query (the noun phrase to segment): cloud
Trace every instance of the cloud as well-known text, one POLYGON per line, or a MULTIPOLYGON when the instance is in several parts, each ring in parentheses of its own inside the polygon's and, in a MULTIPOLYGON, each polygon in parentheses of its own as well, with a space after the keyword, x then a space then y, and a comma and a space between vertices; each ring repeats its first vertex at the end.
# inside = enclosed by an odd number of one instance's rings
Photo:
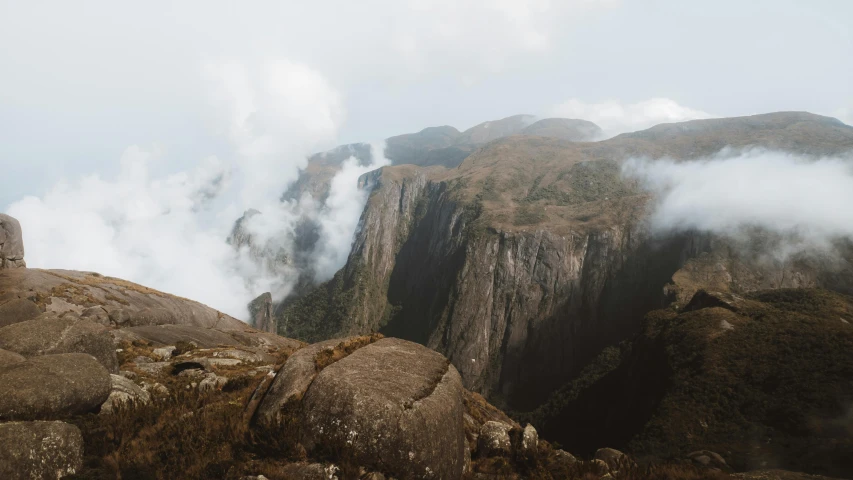
POLYGON ((251 232, 262 242, 290 252, 296 223, 303 214, 317 215, 327 236, 317 260, 324 272, 342 266, 341 248, 352 236, 364 200, 354 185, 364 168, 349 164, 334 180, 329 204, 316 206, 310 198, 301 203, 281 203, 278 197, 297 176, 308 155, 333 143, 344 114, 340 95, 319 73, 306 66, 286 61, 271 61, 252 68, 236 63, 211 64, 206 71, 224 135, 229 138, 234 151, 227 162, 213 156, 198 163, 196 167, 168 175, 157 173, 158 153, 133 146, 122 154, 120 172, 111 179, 92 174, 62 179, 40 197, 28 196, 12 204, 7 213, 21 220, 30 267, 88 270, 122 278, 202 302, 243 319, 248 301, 266 290, 284 295, 296 277, 292 264, 271 266, 252 257, 247 251, 237 251, 225 241, 237 217, 245 210, 254 207, 266 213, 250 222, 251 232))
POLYGON ((152 175, 149 167, 155 155, 134 146, 127 149, 121 158, 122 170, 116 178, 104 179, 97 175, 88 175, 58 183, 42 197, 29 196, 13 204, 7 212, 21 221, 29 267, 87 270, 128 279, 171 293, 201 301, 233 315, 242 316, 246 301, 252 294, 238 274, 233 251, 223 242, 222 229, 214 225, 203 227, 200 217, 213 206, 211 202, 227 187, 229 168, 214 158, 205 161, 195 170, 159 178, 152 175))
POLYGON ((788 246, 797 249, 816 247, 824 249, 841 237, 853 240, 853 158, 831 158, 809 159, 786 153, 757 150, 742 153, 724 152, 714 157, 698 161, 651 160, 633 159, 624 164, 622 173, 631 178, 635 178, 657 195, 658 199, 650 218, 651 226, 657 231, 698 230, 733 236, 741 234, 747 229, 758 228, 793 240, 795 244, 788 246))
POLYGON ((321 282, 329 279, 344 265, 351 250, 352 243, 360 217, 366 203, 368 192, 358 187, 358 178, 363 174, 391 163, 384 155, 385 144, 382 142, 371 145, 371 164, 363 167, 355 157, 351 157, 343 163, 341 170, 332 178, 330 192, 323 208, 316 217, 320 228, 320 240, 313 251, 315 280, 321 282))
POLYGON ((587 120, 597 124, 604 130, 606 136, 610 137, 623 133, 646 129, 658 124, 716 117, 706 112, 679 105, 676 101, 666 98, 652 98, 647 100, 629 104, 623 103, 617 100, 609 100, 598 103, 586 103, 578 99, 571 99, 553 108, 551 112, 552 116, 587 120))

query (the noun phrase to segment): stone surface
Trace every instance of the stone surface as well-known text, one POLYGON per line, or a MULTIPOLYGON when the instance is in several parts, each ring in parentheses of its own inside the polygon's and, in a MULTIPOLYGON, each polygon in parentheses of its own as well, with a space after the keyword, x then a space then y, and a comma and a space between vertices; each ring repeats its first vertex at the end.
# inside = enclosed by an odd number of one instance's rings
POLYGON ((0 327, 1 327, 36 318, 43 313, 34 302, 26 298, 15 298, 0 304, 0 327))
POLYGON ((520 446, 520 450, 523 455, 529 456, 535 454, 538 447, 538 434, 535 428, 532 425, 528 424, 523 429, 521 445, 520 446))
POLYGON ((7 480, 56 479, 79 472, 83 464, 84 445, 80 430, 75 426, 56 421, 50 422, 38 421, 36 422, 18 422, 0 423, 0 478, 7 480))
POLYGON ((17 353, 6 350, 0 349, 0 370, 4 369, 8 366, 25 361, 26 359, 25 357, 17 353))
POLYGON ((418 344, 397 339, 386 338, 362 347, 340 360, 324 368, 316 377, 302 399, 302 422, 306 435, 306 447, 310 450, 317 446, 337 451, 366 467, 376 466, 395 477, 404 478, 460 478, 464 467, 465 443, 461 381, 457 372, 443 356, 418 344))
POLYGON ((481 428, 478 437, 478 454, 483 457, 502 456, 511 456, 512 447, 509 432, 512 427, 504 423, 495 421, 486 421, 481 428))
POLYGON ((105 276, 96 273, 67 270, 46 270, 30 268, 0 270, 0 290, 24 298, 37 298, 39 303, 44 309, 60 314, 71 311, 79 315, 94 307, 100 307, 109 319, 111 324, 125 326, 165 323, 200 326, 222 330, 246 331, 250 329, 245 323, 197 302, 165 293, 124 280, 105 276))
POLYGON ((105 402, 101 405, 101 413, 111 413, 119 404, 132 404, 137 402, 144 404, 150 402, 150 397, 149 393, 138 386, 131 380, 122 376, 111 374, 111 391, 109 396, 105 402))
POLYGON ((254 328, 260 331, 272 333, 277 333, 277 323, 273 315, 273 300, 270 292, 266 292, 255 299, 248 305, 250 317, 250 325, 254 328))
POLYGON ((162 361, 166 361, 172 358, 173 353, 175 350, 175 346, 167 346, 165 347, 156 348, 152 350, 152 354, 157 360, 162 361))
POLYGON ((217 390, 221 390, 224 385, 229 381, 227 377, 217 375, 213 373, 209 373, 200 381, 198 385, 199 391, 204 392, 209 392, 217 390))
POLYGON ((595 451, 594 459, 602 461, 607 464, 608 468, 612 471, 618 471, 620 468, 631 465, 633 463, 629 456, 620 451, 610 448, 602 448, 595 451))
POLYGON ((36 357, 11 365, 0 371, 0 419, 16 419, 20 420, 53 419, 94 411, 108 398, 111 390, 110 374, 95 358, 88 354, 76 353, 70 353, 36 357))
POLYGON ((18 268, 27 266, 24 260, 24 247, 20 223, 14 218, 5 214, 0 214, 0 270, 5 269, 18 268))
POLYGON ((279 422, 282 411, 294 402, 299 402, 317 375, 316 360, 317 354, 324 350, 330 350, 340 343, 341 339, 333 339, 307 346, 300 349, 290 355, 275 377, 257 409, 256 417, 260 420, 266 422, 279 422))
POLYGON ((34 319, 17 323, 0 328, 0 348, 16 352, 27 357, 63 353, 87 353, 93 356, 112 373, 118 373, 118 364, 112 338, 104 326, 68 313, 60 318, 54 313, 46 313, 34 319))
POLYGON ((239 347, 263 347, 296 348, 302 346, 300 342, 273 334, 249 330, 223 330, 192 325, 158 325, 154 326, 130 327, 118 329, 111 332, 116 342, 140 340, 145 340, 156 346, 173 346, 179 341, 195 343, 199 348, 210 348, 222 346, 239 347))
POLYGON ((722 456, 715 452, 707 450, 699 450, 687 454, 687 458, 691 460, 695 464, 703 467, 716 468, 722 470, 728 470, 729 467, 726 461, 722 456))

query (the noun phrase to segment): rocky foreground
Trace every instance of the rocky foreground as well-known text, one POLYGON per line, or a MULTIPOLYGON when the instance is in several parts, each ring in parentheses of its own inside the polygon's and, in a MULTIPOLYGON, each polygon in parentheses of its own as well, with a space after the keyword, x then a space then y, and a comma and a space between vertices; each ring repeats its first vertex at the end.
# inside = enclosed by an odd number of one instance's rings
MULTIPOLYGON (((656 478, 727 479, 730 469, 723 457, 711 451, 697 451, 670 461, 641 465, 620 451, 604 448, 582 460, 542 439, 531 424, 521 425, 463 386, 458 370, 442 355, 419 344, 376 334, 329 340, 310 345, 254 329, 209 307, 118 279, 87 272, 26 269, 18 224, 8 216, 1 216, 4 261, 0 276, 0 479, 85 478, 381 479, 656 478), (21 252, 11 261, 7 252, 21 252)), ((738 478, 821 478, 767 470, 743 475, 738 478)))

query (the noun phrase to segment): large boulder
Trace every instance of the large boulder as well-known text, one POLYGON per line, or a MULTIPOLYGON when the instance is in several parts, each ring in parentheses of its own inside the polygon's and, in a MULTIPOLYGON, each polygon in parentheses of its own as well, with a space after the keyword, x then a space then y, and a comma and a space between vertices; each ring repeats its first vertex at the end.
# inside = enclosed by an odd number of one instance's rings
POLYGON ((0 214, 0 269, 25 267, 24 256, 24 248, 20 223, 14 218, 4 214, 0 214))
POLYGON ((39 421, 35 422, 20 422, 0 423, 0 478, 6 480, 57 479, 77 473, 83 465, 83 438, 79 429, 75 426, 56 421, 39 421))
POLYGON ((0 327, 2 327, 24 321, 36 318, 43 313, 34 302, 26 298, 16 298, 8 300, 0 305, 0 327))
POLYGON ((28 357, 64 353, 87 353, 94 357, 112 373, 118 373, 118 362, 112 338, 104 326, 68 313, 60 317, 54 313, 45 313, 36 319, 20 322, 0 328, 0 348, 15 352, 28 357))
POLYGON ((259 421, 269 423, 281 422, 282 412, 288 410, 290 405, 298 404, 320 370, 317 364, 317 357, 321 352, 332 350, 344 341, 339 339, 332 339, 303 347, 290 355, 272 382, 258 407, 256 415, 259 421))
POLYGON ((362 465, 375 467, 396 477, 409 478, 459 479, 463 474, 466 447, 463 420, 462 384, 458 373, 445 357, 421 345, 398 339, 386 338, 364 346, 321 370, 303 396, 301 416, 308 450, 321 448, 347 457, 362 465))
POLYGON ((512 450, 512 446, 509 433, 512 427, 505 423, 494 421, 487 421, 481 426, 478 437, 478 451, 480 455, 484 457, 501 456, 509 456, 512 450))
POLYGON ((110 374, 111 384, 111 391, 108 398, 101 406, 101 413, 111 413, 120 405, 131 405, 136 403, 145 404, 150 402, 150 394, 138 386, 131 380, 122 376, 110 374))
POLYGON ((111 389, 110 373, 91 355, 80 353, 68 353, 36 357, 7 366, 0 371, 0 419, 21 420, 55 419, 96 410, 109 396, 111 389))

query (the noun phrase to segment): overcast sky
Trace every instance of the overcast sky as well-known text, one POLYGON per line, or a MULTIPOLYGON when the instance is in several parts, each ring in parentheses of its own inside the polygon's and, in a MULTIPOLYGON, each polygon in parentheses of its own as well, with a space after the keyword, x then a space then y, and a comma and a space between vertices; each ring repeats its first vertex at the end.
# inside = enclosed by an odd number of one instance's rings
POLYGON ((116 173, 120 154, 132 144, 160 150, 165 169, 178 169, 211 154, 227 156, 232 149, 216 121, 204 74, 210 63, 235 62, 258 70, 269 61, 286 60, 314 69, 340 94, 342 112, 333 143, 374 140, 432 125, 449 124, 464 129, 478 122, 524 112, 542 115, 567 112, 556 107, 571 101, 593 104, 609 101, 628 104, 664 97, 683 107, 725 116, 797 109, 853 118, 853 2, 846 0, 724 0, 704 1, 662 0, 516 0, 210 1, 1 1, 0 17, 0 160, 6 180, 0 196, 0 208, 27 193, 38 194, 64 175, 87 171, 116 173))
MULTIPOLYGON (((236 219, 249 207, 264 212, 245 225, 266 247, 291 252, 296 222, 307 216, 319 223, 322 240, 312 255, 318 282, 343 266, 366 196, 355 181, 365 168, 350 164, 333 178, 330 199, 324 205, 309 198, 283 204, 278 198, 312 153, 354 141, 375 142, 389 136, 447 123, 462 130, 483 121, 521 113, 592 120, 611 135, 664 122, 803 109, 853 122, 853 1, 717 0, 558 0, 162 1, 0 1, 0 210, 21 219, 30 267, 94 270, 199 300, 234 315, 245 316, 245 303, 266 290, 283 299, 296 277, 289 264, 281 272, 224 243, 236 219)), ((372 145, 374 167, 385 163, 381 142, 372 145)))

